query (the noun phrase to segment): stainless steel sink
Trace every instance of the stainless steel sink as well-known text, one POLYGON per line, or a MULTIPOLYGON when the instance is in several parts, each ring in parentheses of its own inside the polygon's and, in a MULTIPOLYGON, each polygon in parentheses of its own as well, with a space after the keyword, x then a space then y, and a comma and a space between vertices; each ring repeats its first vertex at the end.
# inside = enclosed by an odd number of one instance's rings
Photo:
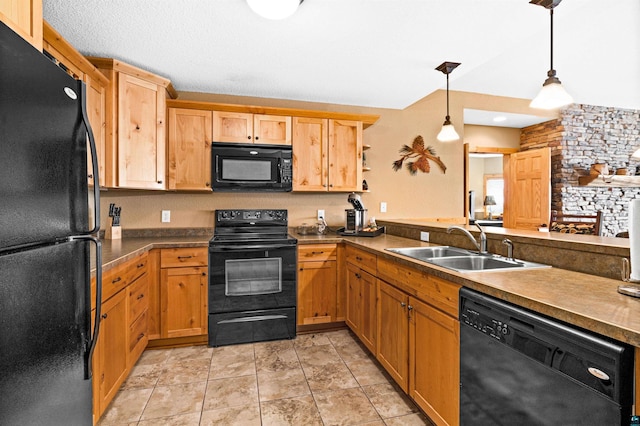
POLYGON ((488 255, 448 246, 429 247, 391 248, 385 250, 429 263, 440 266, 460 272, 470 272, 500 270, 512 270, 538 268, 548 268, 551 266, 542 264, 515 259, 509 259, 496 255, 488 255))
POLYGON ((422 260, 455 256, 465 256, 472 255, 473 253, 464 249, 447 246, 434 246, 432 247, 420 247, 398 248, 389 248, 385 250, 417 259, 422 260))

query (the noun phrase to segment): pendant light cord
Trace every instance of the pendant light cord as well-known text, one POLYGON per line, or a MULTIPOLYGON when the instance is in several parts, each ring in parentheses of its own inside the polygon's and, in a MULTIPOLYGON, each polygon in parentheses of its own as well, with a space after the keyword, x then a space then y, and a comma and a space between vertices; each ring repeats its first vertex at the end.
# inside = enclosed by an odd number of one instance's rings
POLYGON ((554 69, 553 62, 553 48, 554 44, 553 39, 554 41, 553 32, 553 22, 554 10, 552 7, 550 10, 550 24, 551 28, 550 35, 550 42, 551 46, 550 51, 550 69, 552 70, 554 69))

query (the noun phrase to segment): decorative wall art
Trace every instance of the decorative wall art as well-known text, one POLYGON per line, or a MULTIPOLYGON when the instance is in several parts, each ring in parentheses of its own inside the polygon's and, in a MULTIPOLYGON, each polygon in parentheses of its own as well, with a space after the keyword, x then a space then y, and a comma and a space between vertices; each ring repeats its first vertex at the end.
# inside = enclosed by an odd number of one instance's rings
POLYGON ((444 174, 446 171, 446 167, 438 155, 436 155, 435 149, 431 146, 425 147, 424 138, 419 134, 413 141, 412 146, 404 145, 399 151, 402 155, 400 159, 394 161, 392 166, 394 171, 397 171, 401 169, 405 160, 407 160, 406 167, 411 175, 416 175, 418 171, 422 171, 424 173, 429 173, 431 168, 429 161, 430 160, 437 164, 444 174), (415 161, 408 161, 411 159, 415 159, 415 161))

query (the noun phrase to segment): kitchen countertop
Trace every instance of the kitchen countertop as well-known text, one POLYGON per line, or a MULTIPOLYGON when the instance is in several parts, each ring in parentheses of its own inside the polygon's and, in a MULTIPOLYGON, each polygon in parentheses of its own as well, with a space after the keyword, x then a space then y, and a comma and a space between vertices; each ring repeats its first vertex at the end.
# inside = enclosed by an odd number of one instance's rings
MULTIPOLYGON (((431 275, 445 279, 566 322, 640 347, 640 299, 618 294, 617 288, 623 281, 555 268, 460 273, 403 256, 385 250, 386 248, 431 246, 437 245, 397 236, 383 234, 377 237, 346 237, 333 234, 325 235, 302 235, 292 232, 301 244, 328 243, 346 243, 426 272, 431 275)), ((208 247, 209 237, 196 236, 192 237, 162 237, 128 238, 121 240, 103 240, 103 269, 109 269, 153 248, 198 247, 208 247)))

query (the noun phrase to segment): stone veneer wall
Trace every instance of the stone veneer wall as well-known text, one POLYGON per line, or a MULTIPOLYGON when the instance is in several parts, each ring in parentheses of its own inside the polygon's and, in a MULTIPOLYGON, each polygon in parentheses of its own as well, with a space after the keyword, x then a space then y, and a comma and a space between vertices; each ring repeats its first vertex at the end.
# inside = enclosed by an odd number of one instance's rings
POLYGON ((634 110, 575 104, 563 109, 560 120, 554 120, 522 129, 521 138, 521 146, 523 150, 547 146, 551 147, 551 181, 552 187, 551 208, 565 213, 576 214, 593 214, 599 210, 603 210, 603 236, 613 236, 619 232, 627 230, 628 204, 630 200, 640 197, 640 188, 579 186, 578 176, 588 175, 591 165, 595 163, 608 163, 610 170, 626 167, 630 173, 634 173, 640 164, 640 159, 631 158, 632 153, 640 147, 640 110, 634 110))

